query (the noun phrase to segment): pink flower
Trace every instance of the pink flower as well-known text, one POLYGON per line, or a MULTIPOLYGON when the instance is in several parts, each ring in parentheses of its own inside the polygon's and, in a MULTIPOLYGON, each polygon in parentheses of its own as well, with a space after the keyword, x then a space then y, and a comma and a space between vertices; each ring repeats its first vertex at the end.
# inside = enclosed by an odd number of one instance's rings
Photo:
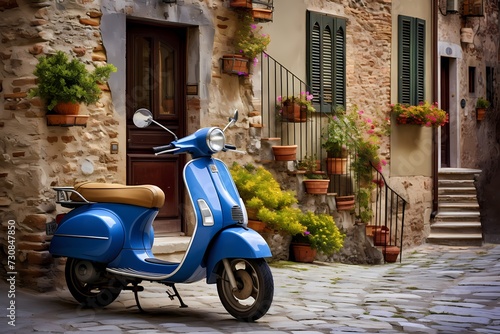
POLYGON ((305 232, 304 230, 304 235, 307 235, 305 236, 310 235, 310 232, 306 230, 305 232))
POLYGON ((253 29, 253 30, 257 28, 257 25, 253 24, 250 25, 251 29, 253 29))
POLYGON ((363 115, 364 113, 364 111, 363 110, 359 110, 358 113, 359 115, 363 115))
POLYGON ((277 99, 278 102, 282 102, 282 96, 278 96, 277 99))

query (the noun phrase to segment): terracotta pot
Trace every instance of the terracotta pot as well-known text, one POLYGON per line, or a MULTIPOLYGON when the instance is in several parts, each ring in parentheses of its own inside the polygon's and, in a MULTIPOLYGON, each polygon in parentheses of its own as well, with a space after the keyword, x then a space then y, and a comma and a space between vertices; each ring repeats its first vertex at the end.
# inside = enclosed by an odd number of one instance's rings
POLYGON ((230 3, 230 7, 237 8, 251 8, 253 7, 252 0, 231 0, 230 3))
POLYGON ((476 119, 479 121, 484 120, 485 115, 486 113, 486 109, 484 108, 476 108, 476 119))
POLYGON ((274 155, 276 161, 291 161, 296 160, 296 157, 297 145, 288 145, 286 146, 274 146, 272 147, 274 155))
POLYGON ((267 224, 261 221, 257 220, 250 220, 249 218, 248 224, 247 226, 252 229, 259 233, 264 232, 274 232, 274 230, 270 229, 267 225, 267 224))
POLYGON ((62 115, 78 115, 80 107, 80 103, 64 102, 59 102, 54 108, 54 110, 57 114, 62 115))
POLYGON ((291 245, 295 261, 297 262, 312 263, 315 259, 317 252, 314 248, 313 250, 310 245, 305 243, 292 243, 291 245))
POLYGON ((222 70, 224 73, 242 75, 248 75, 248 64, 249 60, 241 55, 235 54, 225 54, 222 59, 222 70))
POLYGON ((272 21, 273 17, 273 11, 272 9, 258 8, 253 8, 252 11, 252 15, 254 20, 259 21, 272 21))
POLYGON ((396 262, 397 259, 400 253, 400 248, 397 246, 387 246, 382 248, 382 252, 384 256, 385 261, 388 262, 392 263, 396 262))
POLYGON ((287 104, 282 106, 282 120, 284 121, 295 122, 306 122, 307 120, 307 107, 292 102, 292 103, 287 104))
POLYGON ((377 227, 376 225, 365 225, 365 229, 367 237, 368 236, 373 237, 374 231, 377 227))
POLYGON ((325 194, 328 192, 328 188, 330 180, 324 179, 308 179, 303 181, 306 188, 306 192, 310 194, 325 194))
POLYGON ((354 195, 350 195, 346 196, 335 196, 336 202, 337 211, 348 211, 353 209, 355 204, 355 202, 354 195))
POLYGON ((374 245, 381 246, 385 246, 390 241, 390 237, 389 228, 382 226, 383 227, 379 227, 375 228, 373 236, 374 245))
POLYGON ((326 159, 327 173, 330 174, 345 174, 347 170, 347 158, 328 158, 326 159))

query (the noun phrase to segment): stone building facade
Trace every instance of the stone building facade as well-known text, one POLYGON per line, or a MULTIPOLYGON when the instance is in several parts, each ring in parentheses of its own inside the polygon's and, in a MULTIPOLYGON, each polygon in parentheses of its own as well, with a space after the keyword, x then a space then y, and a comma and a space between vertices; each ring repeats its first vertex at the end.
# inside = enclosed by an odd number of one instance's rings
MULTIPOLYGON (((228 0, 179 0, 173 5, 155 1, 68 0, 62 1, 36 0, 0 0, 0 74, 0 217, 2 230, 6 231, 9 220, 16 222, 17 268, 23 284, 38 290, 50 289, 56 277, 61 275, 60 260, 51 258, 48 249, 50 240, 45 234, 45 223, 53 219, 56 213, 54 186, 71 185, 85 180, 113 183, 125 183, 127 179, 126 132, 126 72, 125 45, 126 23, 129 18, 185 26, 188 33, 186 83, 196 88, 196 92, 185 96, 186 119, 185 130, 188 134, 201 126, 225 124, 229 111, 235 108, 240 109, 240 122, 228 132, 229 141, 248 153, 242 156, 223 156, 227 163, 234 161, 260 163, 263 148, 260 142, 262 135, 259 129, 249 127, 251 112, 258 108, 259 70, 247 77, 232 76, 222 73, 220 60, 223 54, 233 49, 232 44, 237 17, 228 0), (91 115, 86 127, 50 127, 46 125, 45 107, 39 99, 28 98, 27 93, 36 83, 33 71, 39 56, 52 53, 60 49, 80 59, 90 68, 108 63, 114 64, 119 70, 111 78, 98 103, 84 107, 84 113, 91 115), (113 154, 109 148, 113 142, 121 149, 113 154)), ((404 11, 411 1, 294 0, 294 6, 289 8, 289 0, 274 0, 274 22, 261 24, 271 35, 271 43, 267 51, 305 79, 305 56, 293 57, 289 55, 302 49, 282 37, 289 28, 286 16, 295 11, 305 27, 305 9, 347 18, 346 100, 349 106, 356 105, 375 117, 388 114, 390 102, 395 102, 392 87, 397 81, 394 77, 394 11, 404 11)), ((391 184, 408 200, 407 227, 404 242, 406 247, 423 243, 428 232, 432 197, 431 174, 406 173, 393 169, 395 143, 386 137, 380 152, 390 163, 383 172, 391 176, 391 184)), ((301 201, 304 207, 329 209, 317 199, 303 196, 301 201)), ((337 222, 347 229, 353 228, 352 217, 337 215, 337 222)), ((299 190, 300 184, 276 172, 284 185, 299 190)), ((348 246, 351 253, 361 252, 356 238, 348 246)), ((476 164, 475 159, 464 155, 464 163, 476 164)), ((407 152, 407 161, 421 153, 407 152)), ((6 239, 3 239, 3 253, 7 253, 6 239)), ((430 11, 432 1, 427 1, 425 7, 430 11)), ((464 123, 464 134, 472 126, 464 123)))

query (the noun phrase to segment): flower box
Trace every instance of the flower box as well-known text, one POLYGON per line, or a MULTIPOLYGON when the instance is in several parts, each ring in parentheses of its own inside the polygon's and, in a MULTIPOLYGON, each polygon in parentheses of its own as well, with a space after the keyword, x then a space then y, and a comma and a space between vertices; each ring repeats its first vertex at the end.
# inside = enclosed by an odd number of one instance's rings
POLYGON ((240 55, 234 54, 227 54, 222 57, 222 72, 229 74, 244 75, 248 75, 248 59, 240 55))

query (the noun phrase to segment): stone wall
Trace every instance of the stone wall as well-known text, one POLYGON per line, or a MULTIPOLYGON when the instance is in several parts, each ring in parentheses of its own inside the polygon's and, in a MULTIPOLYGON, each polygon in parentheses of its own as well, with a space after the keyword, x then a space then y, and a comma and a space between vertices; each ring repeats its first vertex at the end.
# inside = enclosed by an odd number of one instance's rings
MULTIPOLYGON (((23 284, 41 290, 51 288, 54 262, 48 252, 49 237, 45 236, 45 223, 53 219, 55 214, 55 192, 51 191, 52 186, 72 185, 85 180, 104 182, 125 182, 124 160, 122 156, 110 153, 110 143, 120 139, 120 120, 115 115, 109 90, 105 87, 100 102, 87 107, 82 106, 81 114, 90 114, 89 120, 86 127, 62 127, 46 126, 46 108, 38 98, 28 98, 27 93, 37 83, 32 73, 38 57, 61 50, 82 60, 89 69, 106 64, 106 53, 102 45, 99 27, 101 13, 98 5, 91 1, 46 2, 42 1, 18 1, 0 1, 0 15, 1 43, 0 56, 1 60, 0 123, 0 218, 2 231, 6 232, 8 220, 16 220, 17 268, 23 284)), ((3 252, 7 251, 5 239, 3 240, 3 252)), ((6 265, 4 255, 1 264, 6 265)))

